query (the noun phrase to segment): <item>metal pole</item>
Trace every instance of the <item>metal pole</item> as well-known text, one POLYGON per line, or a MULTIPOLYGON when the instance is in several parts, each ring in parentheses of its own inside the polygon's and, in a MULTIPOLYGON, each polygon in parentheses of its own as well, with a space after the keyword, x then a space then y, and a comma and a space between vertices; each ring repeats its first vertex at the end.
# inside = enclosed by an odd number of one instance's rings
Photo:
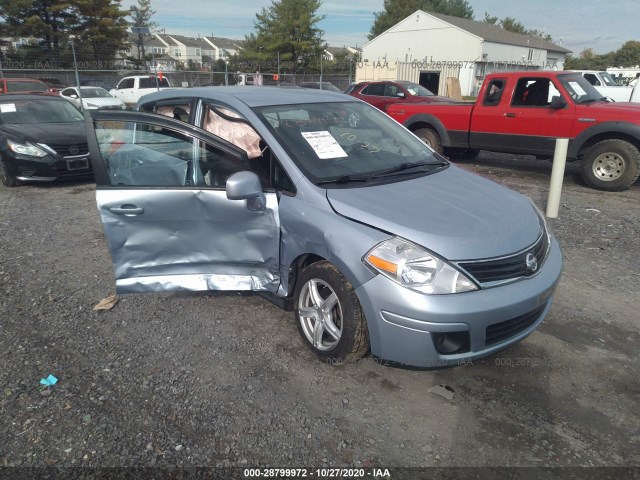
POLYGON ((157 73, 157 67, 155 61, 155 57, 154 52, 152 47, 152 60, 154 68, 154 74, 157 91, 160 91, 159 87, 159 83, 157 73))
POLYGON ((84 110, 83 101, 82 99, 81 88, 77 63, 76 56, 75 48, 73 39, 71 39, 71 45, 75 72, 76 84, 78 90, 78 94, 80 102, 80 106, 81 110, 84 110))
POLYGON ((280 83, 280 61, 279 50, 277 53, 277 79, 278 77, 277 84, 279 87, 280 83))
POLYGON ((319 84, 320 89, 324 89, 322 88, 323 72, 323 62, 322 64, 323 55, 321 51, 320 60, 320 86, 319 84))
POLYGON ((558 214, 566 161, 569 139, 565 138, 557 138, 556 141, 549 192, 547 203, 546 216, 549 218, 557 218, 558 214))
POLYGON ((228 62, 225 58, 225 86, 228 86, 228 62))
POLYGON ((3 79, 4 78, 3 75, 2 62, 0 58, 0 79, 3 79))

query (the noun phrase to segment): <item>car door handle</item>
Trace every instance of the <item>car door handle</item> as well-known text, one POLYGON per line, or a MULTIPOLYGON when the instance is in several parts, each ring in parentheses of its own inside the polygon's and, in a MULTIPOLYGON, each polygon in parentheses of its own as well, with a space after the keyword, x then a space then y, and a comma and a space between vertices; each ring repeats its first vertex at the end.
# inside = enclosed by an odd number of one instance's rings
POLYGON ((109 210, 111 212, 119 215, 134 216, 144 213, 144 209, 140 207, 137 207, 133 205, 124 205, 120 207, 110 207, 109 210))
POLYGON ((511 118, 515 118, 516 116, 516 114, 514 113, 508 112, 503 115, 506 117, 511 118))

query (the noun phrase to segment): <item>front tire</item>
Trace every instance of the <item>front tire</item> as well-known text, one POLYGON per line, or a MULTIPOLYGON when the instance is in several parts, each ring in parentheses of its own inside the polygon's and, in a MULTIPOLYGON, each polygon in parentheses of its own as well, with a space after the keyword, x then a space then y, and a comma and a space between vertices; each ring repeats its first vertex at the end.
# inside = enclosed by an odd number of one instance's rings
POLYGON ((434 130, 430 128, 422 128, 414 131, 413 133, 425 143, 438 153, 443 155, 443 149, 442 142, 438 133, 434 130))
POLYGON ((639 175, 640 163, 640 151, 632 144, 626 141, 618 139, 600 141, 588 149, 583 156, 581 166, 581 174, 585 183, 593 188, 606 191, 621 191, 626 189, 635 182, 639 175))
POLYGON ((6 165, 5 161, 0 157, 0 181, 4 186, 9 187, 15 187, 18 183, 16 177, 9 172, 6 165))
POLYGON ((368 351, 370 346, 367 325, 361 306, 351 284, 346 280, 335 266, 328 262, 322 261, 308 266, 303 270, 297 282, 295 292, 295 308, 294 313, 299 332, 305 342, 317 356, 328 363, 339 364, 356 361, 364 356, 368 351))

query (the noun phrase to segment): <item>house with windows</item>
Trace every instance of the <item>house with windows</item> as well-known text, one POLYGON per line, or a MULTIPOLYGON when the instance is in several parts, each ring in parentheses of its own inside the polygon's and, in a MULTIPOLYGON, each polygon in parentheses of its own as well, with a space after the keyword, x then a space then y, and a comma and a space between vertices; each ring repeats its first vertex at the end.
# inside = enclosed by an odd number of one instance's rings
POLYGON ((509 70, 535 70, 546 69, 563 70, 566 55, 571 51, 540 37, 514 33, 492 24, 418 10, 362 46, 362 60, 356 71, 356 81, 375 80, 406 80, 418 83, 437 94, 446 94, 446 80, 451 77, 459 79, 462 95, 476 95, 486 74, 509 70))
POLYGON ((214 62, 221 59, 225 60, 234 55, 238 54, 241 49, 242 51, 242 41, 219 37, 205 37, 203 39, 208 46, 206 49, 205 54, 210 57, 214 62))

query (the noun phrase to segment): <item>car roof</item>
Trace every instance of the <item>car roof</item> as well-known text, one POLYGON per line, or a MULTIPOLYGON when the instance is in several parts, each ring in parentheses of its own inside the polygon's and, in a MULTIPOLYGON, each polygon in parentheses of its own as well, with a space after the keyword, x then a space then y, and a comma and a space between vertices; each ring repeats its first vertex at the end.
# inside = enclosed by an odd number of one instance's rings
POLYGON ((293 87, 261 86, 218 86, 214 87, 201 87, 166 90, 144 96, 144 104, 156 101, 174 98, 200 98, 219 101, 231 104, 243 104, 251 108, 256 107, 310 103, 341 102, 352 102, 356 100, 339 92, 324 90, 314 91, 316 90, 293 87))

